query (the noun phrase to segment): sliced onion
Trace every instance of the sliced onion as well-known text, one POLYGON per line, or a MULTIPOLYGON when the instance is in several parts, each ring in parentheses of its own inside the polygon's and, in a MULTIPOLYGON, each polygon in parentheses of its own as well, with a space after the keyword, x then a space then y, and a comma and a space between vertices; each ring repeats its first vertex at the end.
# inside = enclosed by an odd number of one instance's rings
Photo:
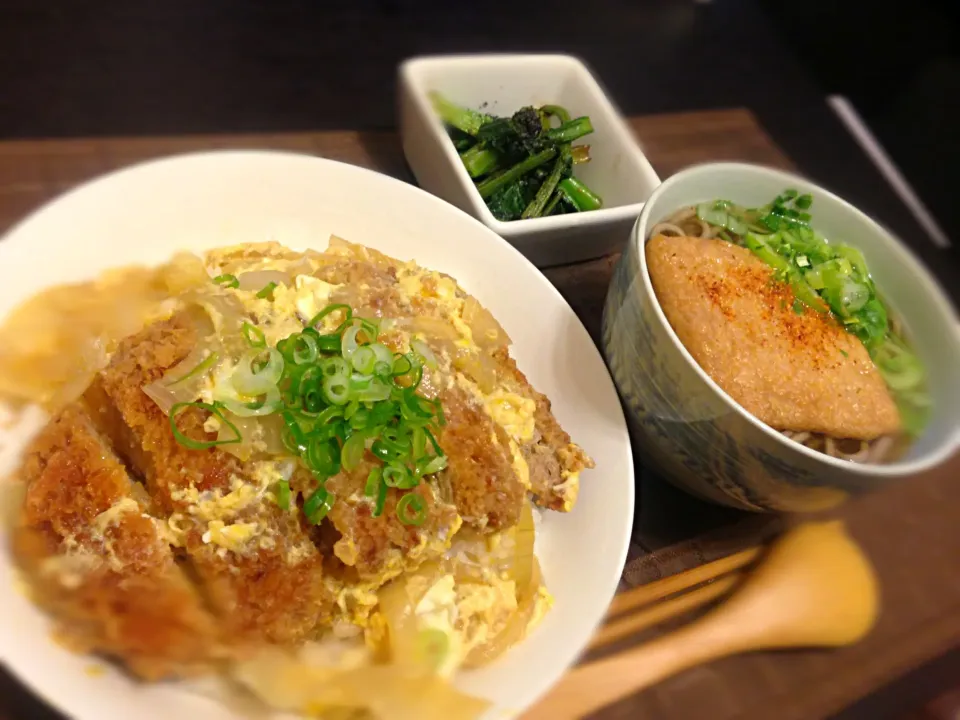
POLYGON ((523 640, 527 633, 534 618, 542 577, 538 561, 534 556, 532 563, 532 570, 527 587, 518 588, 518 608, 501 631, 489 641, 472 649, 468 654, 464 664, 465 667, 477 667, 490 663, 506 651, 523 640))
POLYGON ((173 406, 178 403, 187 403, 195 401, 199 395, 199 389, 194 385, 183 384, 172 388, 163 384, 161 380, 146 385, 142 388, 144 392, 159 408, 165 414, 169 414, 173 406))
POLYGON ((423 333, 427 338, 434 339, 448 340, 454 342, 461 339, 459 331, 449 322, 441 318, 425 316, 420 316, 411 318, 398 320, 398 326, 413 333, 423 333))
POLYGON ((284 369, 284 361, 280 352, 274 348, 260 349, 248 350, 238 363, 231 377, 231 382, 233 386, 240 395, 257 396, 270 392, 271 388, 276 388, 284 369), (266 361, 259 371, 254 371, 253 367, 255 363, 261 363, 266 361))
POLYGON ((278 285, 290 285, 291 279, 287 273, 271 270, 263 270, 261 271, 253 271, 244 273, 237 276, 240 290, 252 292, 258 292, 268 285, 272 282, 278 285))
POLYGON ((214 399, 221 403, 232 413, 241 417, 259 417, 278 412, 284 407, 278 386, 275 385, 259 397, 246 397, 240 396, 219 386, 214 388, 214 399))
POLYGON ((529 501, 524 503, 514 537, 515 545, 514 557, 510 573, 512 578, 516 583, 517 588, 525 588, 530 585, 533 573, 533 568, 536 561, 534 551, 536 530, 531 506, 529 501))
POLYGON ((424 342, 417 339, 411 340, 411 348, 422 357, 426 365, 432 369, 436 369, 438 365, 437 359, 430 347, 424 342))
POLYGON ((216 294, 205 294, 199 297, 196 301, 208 314, 217 334, 228 352, 233 353, 247 349, 248 345, 241 332, 242 324, 248 320, 243 304, 234 295, 216 294))
POLYGON ((378 592, 380 610, 387 623, 392 663, 414 669, 420 661, 417 620, 415 614, 416 607, 434 584, 439 580, 443 573, 442 569, 435 563, 428 563, 413 573, 406 574, 388 584, 378 592))
MULTIPOLYGON (((167 371, 161 379, 145 385, 142 389, 157 405, 164 414, 168 414, 173 406, 178 403, 195 401, 200 395, 210 373, 216 370, 221 356, 219 343, 211 337, 205 337, 185 358, 167 371), (206 362, 210 367, 204 367, 206 362)), ((197 330, 204 330, 203 324, 197 330)))
POLYGON ((490 349, 505 347, 511 344, 511 339, 493 315, 474 298, 470 296, 465 301, 462 314, 464 320, 471 329, 474 340, 481 348, 490 349))
MULTIPOLYGON (((282 441, 283 421, 279 413, 260 417, 242 417, 225 410, 224 417, 234 424, 241 434, 242 443, 225 444, 220 448, 244 461, 248 460, 255 454, 264 454, 272 456, 289 454, 282 441)), ((222 425, 218 434, 218 440, 232 439, 234 435, 226 425, 222 425)), ((285 470, 280 473, 288 480, 296 465, 290 463, 289 471, 285 470)))
POLYGON ((486 395, 494 391, 497 385, 497 366, 491 357, 484 353, 471 353, 463 352, 458 354, 454 361, 455 368, 466 374, 469 378, 475 382, 486 395))

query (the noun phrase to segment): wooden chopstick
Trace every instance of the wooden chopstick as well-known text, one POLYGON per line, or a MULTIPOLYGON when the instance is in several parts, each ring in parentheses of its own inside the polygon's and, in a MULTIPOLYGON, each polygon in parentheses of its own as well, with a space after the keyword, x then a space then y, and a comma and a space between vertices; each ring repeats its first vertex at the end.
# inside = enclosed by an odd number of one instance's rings
POLYGON ((744 574, 739 572, 717 579, 691 591, 606 623, 593 637, 588 649, 592 651, 628 636, 635 634, 704 605, 722 596, 738 584, 744 574))
POLYGON ((629 635, 635 634, 677 616, 681 615, 722 596, 734 587, 744 575, 738 571, 755 560, 761 552, 761 547, 748 549, 692 569, 649 583, 617 596, 608 609, 607 620, 590 642, 589 650, 595 650, 629 635))
POLYGON ((615 597, 608 610, 607 617, 609 619, 691 588, 743 567, 755 560, 761 552, 761 548, 757 547, 745 550, 709 563, 684 571, 630 590, 615 597))

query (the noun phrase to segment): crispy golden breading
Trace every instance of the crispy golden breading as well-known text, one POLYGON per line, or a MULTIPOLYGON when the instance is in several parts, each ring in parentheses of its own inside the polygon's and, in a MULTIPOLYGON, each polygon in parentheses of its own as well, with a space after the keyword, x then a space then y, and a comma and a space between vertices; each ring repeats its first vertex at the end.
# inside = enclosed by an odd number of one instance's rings
POLYGON ((367 582, 376 580, 379 585, 406 570, 414 569, 427 560, 436 559, 449 547, 449 542, 460 526, 461 521, 454 507, 441 501, 431 484, 423 483, 410 491, 388 490, 382 514, 378 517, 372 517, 376 498, 367 498, 364 493, 367 478, 374 465, 370 457, 353 471, 343 471, 328 480, 326 487, 338 497, 329 515, 330 520, 341 536, 333 548, 334 553, 344 564, 357 570, 360 579, 367 582), (417 494, 424 499, 427 514, 424 523, 419 526, 407 525, 401 522, 396 511, 397 501, 408 492, 417 494))
POLYGON ((136 499, 138 489, 121 464, 98 435, 81 405, 69 405, 34 441, 23 465, 23 479, 28 486, 20 524, 15 533, 15 550, 40 602, 56 615, 70 644, 125 660, 134 673, 149 679, 189 674, 206 668, 218 653, 218 629, 199 596, 175 562, 171 549, 161 530, 165 525, 144 514, 136 499))
POLYGON ((521 448, 529 469, 531 489, 538 505, 555 511, 569 511, 573 506, 579 490, 578 479, 579 473, 594 466, 593 461, 580 447, 571 442, 571 438, 561 427, 552 413, 550 400, 534 389, 506 350, 495 351, 494 356, 499 364, 500 380, 514 392, 536 402, 534 437, 521 448))
POLYGON ((449 481, 457 508, 466 523, 476 527, 497 530, 512 527, 518 521, 526 490, 514 468, 508 436, 473 399, 456 386, 440 394, 447 423, 437 440, 448 456, 448 467, 444 474, 449 481))
MULTIPOLYGON (((177 514, 178 526, 183 528, 183 543, 191 563, 221 621, 231 635, 258 637, 277 642, 293 642, 312 636, 330 606, 322 584, 322 559, 302 527, 297 513, 284 511, 262 495, 238 508, 227 508, 219 521, 229 525, 236 523, 253 535, 238 552, 209 542, 206 534, 215 530, 199 504, 216 500, 253 482, 248 468, 236 458, 216 448, 190 451, 179 444, 171 433, 169 419, 141 389, 185 357, 196 343, 195 331, 187 315, 178 315, 168 321, 157 323, 124 342, 98 381, 103 392, 131 432, 114 438, 118 445, 129 444, 131 434, 137 444, 128 459, 143 476, 157 503, 168 512, 177 514)), ((189 437, 215 439, 203 429, 206 413, 192 408, 178 415, 178 426, 189 437)), ((102 416, 109 417, 113 411, 106 406, 102 416)))
POLYGON ((830 315, 809 310, 795 312, 793 292, 789 285, 775 280, 773 270, 748 250, 721 240, 656 236, 645 247, 651 279, 662 309, 681 342, 710 377, 753 415, 777 430, 812 431, 842 438, 870 439, 900 430, 899 413, 880 374, 859 339, 844 330, 830 315))

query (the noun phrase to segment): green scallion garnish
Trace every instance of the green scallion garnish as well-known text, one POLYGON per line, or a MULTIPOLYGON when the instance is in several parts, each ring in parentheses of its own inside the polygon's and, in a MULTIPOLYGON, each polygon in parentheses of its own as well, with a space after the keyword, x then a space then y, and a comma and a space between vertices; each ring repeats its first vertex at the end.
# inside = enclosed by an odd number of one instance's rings
POLYGON ((266 299, 271 297, 274 290, 277 288, 278 284, 273 281, 271 281, 259 291, 256 293, 256 297, 260 299, 266 299))
POLYGON ((396 512, 401 522, 407 525, 416 526, 422 525, 426 519, 426 504, 422 497, 415 493, 408 493, 401 498, 397 503, 396 512))
POLYGON ((321 484, 310 496, 305 502, 303 508, 304 513, 311 524, 317 525, 324 519, 332 508, 336 500, 336 495, 330 492, 321 484))
POLYGON ((234 274, 222 274, 213 278, 213 282, 221 287, 234 288, 239 288, 239 280, 234 274))
MULTIPOLYGON (((317 479, 318 487, 304 502, 303 511, 310 523, 321 523, 337 500, 325 487, 326 480, 344 470, 355 471, 366 458, 380 462, 368 475, 364 490, 366 497, 375 498, 373 516, 381 516, 390 487, 403 491, 417 487, 424 477, 445 469, 448 461, 434 434, 445 424, 440 403, 417 394, 423 375, 424 359, 417 353, 395 354, 379 341, 379 322, 354 317, 351 306, 334 303, 316 315, 305 329, 279 341, 274 348, 267 345, 263 330, 246 321, 240 330, 251 348, 240 357, 228 378, 217 380, 232 386, 220 396, 215 384, 213 398, 222 398, 223 403, 179 403, 169 416, 176 440, 192 450, 243 441, 239 429, 224 416, 221 407, 245 417, 279 414, 283 420, 282 445, 317 479), (202 441, 189 438, 176 427, 176 415, 190 405, 215 414, 235 435, 228 440, 202 441), (336 311, 345 318, 334 332, 322 335, 314 326, 336 311)), ((415 500, 402 500, 401 521, 419 525, 426 516, 426 504, 418 494, 415 500)), ((291 507, 292 491, 287 480, 276 484, 277 505, 285 509, 291 507)), ((213 367, 218 359, 214 352, 187 376, 213 367)))
POLYGON ((277 505, 284 510, 289 510, 291 499, 291 489, 288 481, 279 481, 277 485, 276 495, 277 501, 277 505))
POLYGON ((210 354, 182 376, 168 383, 168 388, 204 374, 214 367, 219 360, 219 354, 216 352, 211 352, 210 354))
POLYGON ((182 402, 174 404, 171 408, 169 414, 169 420, 174 437, 179 444, 191 450, 202 450, 211 448, 215 446, 238 443, 242 442, 242 437, 238 427, 224 416, 219 404, 198 401, 194 402, 182 402), (233 432, 234 438, 210 441, 193 439, 184 434, 179 428, 176 421, 178 414, 190 407, 206 410, 214 415, 233 432))
POLYGON ((248 322, 242 322, 241 331, 245 339, 250 346, 256 348, 261 348, 266 347, 266 341, 265 336, 262 330, 248 322))

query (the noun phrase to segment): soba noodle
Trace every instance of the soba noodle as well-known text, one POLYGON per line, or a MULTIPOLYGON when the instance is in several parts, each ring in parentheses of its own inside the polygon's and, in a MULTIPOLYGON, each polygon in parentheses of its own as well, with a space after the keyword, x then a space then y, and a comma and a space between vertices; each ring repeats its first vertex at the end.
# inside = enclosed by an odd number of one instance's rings
MULTIPOLYGON (((831 457, 858 463, 878 464, 895 459, 896 451, 901 444, 895 436, 885 435, 869 441, 849 438, 837 438, 820 433, 789 431, 780 431, 786 438, 831 457)), ((663 235, 670 237, 694 237, 706 239, 720 237, 726 240, 737 242, 738 238, 723 228, 706 223, 698 217, 696 207, 691 206, 680 210, 653 226, 649 236, 663 235)), ((894 332, 899 335, 901 331, 901 320, 891 314, 890 322, 894 332)))

